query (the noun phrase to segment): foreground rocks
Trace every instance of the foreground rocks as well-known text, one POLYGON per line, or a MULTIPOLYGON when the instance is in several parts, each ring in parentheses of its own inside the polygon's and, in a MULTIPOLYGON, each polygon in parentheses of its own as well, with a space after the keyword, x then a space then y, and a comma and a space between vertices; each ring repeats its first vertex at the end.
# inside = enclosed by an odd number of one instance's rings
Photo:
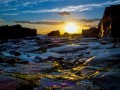
POLYGON ((29 81, 27 81, 20 79, 8 76, 0 76, 0 90, 16 90, 27 89, 28 90, 33 88, 33 86, 31 82, 29 81))
POLYGON ((38 37, 31 37, 22 39, 14 40, 8 40, 8 42, 2 43, 1 42, 0 65, 0 80, 4 80, 0 84, 4 89, 2 90, 6 90, 12 85, 13 90, 17 90, 22 88, 23 89, 24 87, 30 89, 30 88, 38 90, 52 89, 65 90, 81 90, 79 89, 86 90, 110 90, 112 86, 113 88, 114 86, 115 90, 119 90, 119 75, 120 71, 119 70, 120 66, 119 62, 120 54, 120 45, 116 43, 116 47, 112 47, 115 45, 111 41, 107 41, 103 39, 89 38, 73 38, 72 43, 70 38, 64 37, 48 37, 46 36, 41 38, 41 36, 36 36, 38 37), (42 47, 44 50, 44 46, 46 48, 46 52, 41 52, 42 47), (49 40, 51 42, 45 42, 45 41, 49 40), (54 44, 57 42, 57 45, 54 44), (44 42, 44 43, 40 43, 40 42, 44 42), (20 83, 16 83, 16 81, 18 82, 20 83), (51 45, 52 47, 48 46, 51 45))

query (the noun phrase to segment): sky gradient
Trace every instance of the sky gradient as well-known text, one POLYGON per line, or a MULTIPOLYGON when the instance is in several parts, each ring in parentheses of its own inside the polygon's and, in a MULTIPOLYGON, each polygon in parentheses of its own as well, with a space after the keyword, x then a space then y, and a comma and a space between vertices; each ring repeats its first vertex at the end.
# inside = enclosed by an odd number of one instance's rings
POLYGON ((78 33, 82 33, 81 32, 82 29, 86 29, 92 27, 96 27, 99 22, 100 19, 102 18, 105 7, 112 5, 119 4, 120 4, 120 0, 0 0, 0 25, 4 25, 8 24, 9 25, 20 24, 25 27, 34 28, 35 28, 39 31, 36 32, 44 34, 49 32, 53 30, 60 30, 62 34, 63 33, 65 32, 65 25, 70 22, 74 22, 80 27, 78 33))

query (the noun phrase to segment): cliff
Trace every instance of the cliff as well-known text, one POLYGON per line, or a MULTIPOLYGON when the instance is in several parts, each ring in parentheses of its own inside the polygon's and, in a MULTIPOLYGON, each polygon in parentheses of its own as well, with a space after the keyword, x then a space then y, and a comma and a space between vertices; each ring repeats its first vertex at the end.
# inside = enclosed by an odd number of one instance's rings
POLYGON ((107 37, 116 38, 120 38, 120 4, 118 5, 113 5, 109 7, 106 7, 104 13, 104 14, 98 26, 99 31, 100 29, 100 35, 99 33, 100 37, 107 37))

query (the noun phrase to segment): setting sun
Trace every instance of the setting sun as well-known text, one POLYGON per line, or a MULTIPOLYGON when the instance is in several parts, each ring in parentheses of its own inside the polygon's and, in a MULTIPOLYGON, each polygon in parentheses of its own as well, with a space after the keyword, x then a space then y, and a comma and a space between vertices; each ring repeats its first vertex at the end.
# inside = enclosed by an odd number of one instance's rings
POLYGON ((78 26, 74 23, 69 23, 65 25, 65 31, 72 34, 75 33, 77 33, 78 29, 78 26))

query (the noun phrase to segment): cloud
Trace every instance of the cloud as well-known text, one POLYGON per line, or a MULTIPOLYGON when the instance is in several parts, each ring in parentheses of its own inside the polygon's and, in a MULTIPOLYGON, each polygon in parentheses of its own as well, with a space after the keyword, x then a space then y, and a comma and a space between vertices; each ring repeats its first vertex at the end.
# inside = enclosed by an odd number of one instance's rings
POLYGON ((0 24, 4 24, 5 21, 2 19, 0 19, 0 24))
POLYGON ((23 13, 44 13, 57 12, 57 13, 62 12, 71 12, 80 11, 81 12, 87 10, 91 10, 91 8, 81 8, 83 7, 80 8, 76 6, 66 6, 68 7, 61 8, 47 9, 37 10, 33 10, 23 11, 23 13), (75 7, 76 7, 76 8, 75 9, 75 7))
POLYGON ((19 15, 19 13, 6 13, 1 15, 5 16, 10 16, 19 15))
POLYGON ((0 11, 7 11, 8 8, 9 11, 13 9, 9 9, 12 8, 17 8, 18 10, 25 7, 32 7, 41 3, 49 2, 53 2, 62 1, 64 0, 0 0, 0 6, 1 10, 0 11), (10 4, 13 3, 14 2, 14 4, 10 4))
POLYGON ((99 22, 101 20, 98 18, 94 18, 96 19, 83 19, 77 20, 79 19, 73 19, 76 21, 88 23, 99 22))
POLYGON ((62 15, 63 16, 67 16, 72 14, 69 12, 60 12, 58 14, 62 15))
POLYGON ((11 8, 7 9, 1 10, 0 11, 13 11, 18 9, 16 8, 11 8))
POLYGON ((89 27, 87 28, 93 27, 97 27, 99 22, 100 22, 100 19, 99 18, 96 18, 92 19, 74 19, 72 20, 78 23, 79 23, 80 26, 85 27, 89 27))
POLYGON ((19 1, 17 0, 0 0, 0 4, 5 4, 15 1, 19 1))
POLYGON ((43 21, 37 22, 25 21, 14 21, 15 23, 24 24, 35 24, 48 25, 60 25, 64 24, 64 22, 56 21, 43 21))
POLYGON ((26 1, 22 0, 24 1, 20 0, 23 1, 19 3, 18 6, 26 7, 38 5, 40 3, 51 2, 64 1, 62 0, 30 0, 26 1))
POLYGON ((37 10, 33 10, 23 11, 25 13, 41 13, 54 12, 59 12, 57 13, 62 12, 80 12, 89 10, 93 10, 94 8, 98 8, 103 7, 114 4, 116 4, 120 3, 120 0, 117 0, 113 1, 109 1, 101 3, 96 3, 81 5, 71 6, 67 6, 60 8, 46 9, 37 10))

